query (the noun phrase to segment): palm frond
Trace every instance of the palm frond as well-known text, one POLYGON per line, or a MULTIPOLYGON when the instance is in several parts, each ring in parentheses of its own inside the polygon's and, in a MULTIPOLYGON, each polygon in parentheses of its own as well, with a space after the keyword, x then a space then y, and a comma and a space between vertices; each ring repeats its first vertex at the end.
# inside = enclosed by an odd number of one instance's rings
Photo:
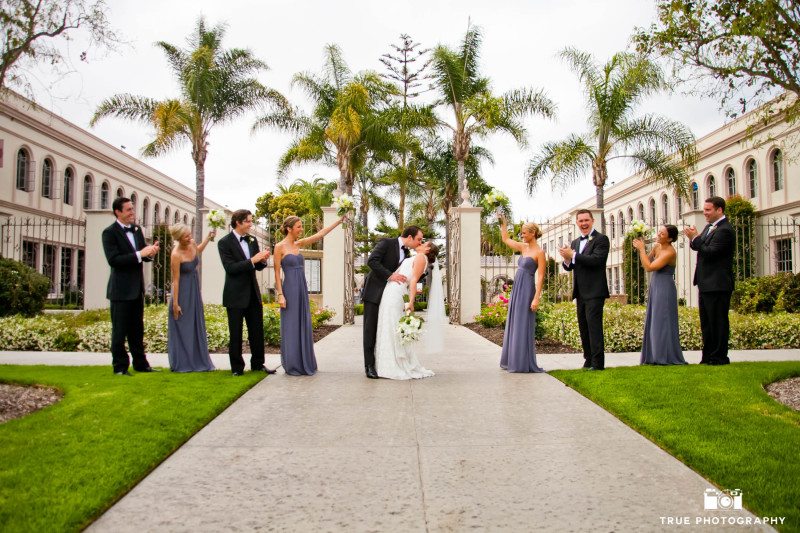
POLYGON ((333 85, 338 89, 342 87, 350 81, 351 75, 350 70, 344 58, 341 50, 337 44, 329 44, 325 46, 325 53, 324 72, 327 78, 333 81, 333 85))
POLYGON ((153 114, 158 102, 154 99, 128 94, 119 94, 106 99, 101 102, 90 121, 90 126, 94 126, 101 118, 112 116, 137 121, 148 124, 152 123, 153 114))
POLYGON ((545 144, 537 155, 530 161, 527 171, 527 189, 529 194, 533 194, 541 182, 549 177, 553 188, 562 190, 585 177, 591 170, 595 153, 592 147, 588 145, 584 139, 577 135, 573 135, 560 142, 550 142, 545 144))
POLYGON ((658 150, 670 154, 674 154, 690 168, 694 167, 697 161, 696 140, 690 129, 683 124, 654 114, 649 114, 642 117, 628 121, 624 121, 618 124, 614 133, 619 143, 626 148, 638 151, 647 148, 658 150))
POLYGON ((644 148, 628 156, 634 160, 634 171, 642 175, 643 180, 652 183, 656 183, 662 186, 674 190, 679 197, 689 198, 689 170, 684 162, 668 155, 658 149, 644 148))

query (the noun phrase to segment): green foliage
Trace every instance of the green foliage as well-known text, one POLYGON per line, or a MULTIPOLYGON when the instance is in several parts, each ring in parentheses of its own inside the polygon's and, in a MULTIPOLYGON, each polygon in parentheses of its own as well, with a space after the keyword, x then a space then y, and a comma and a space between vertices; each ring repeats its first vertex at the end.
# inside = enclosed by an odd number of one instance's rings
POLYGON ((44 307, 46 298, 50 287, 50 280, 44 276, 20 262, 0 257, 0 316, 19 314, 33 316, 42 311, 44 307))
POLYGON ((357 316, 363 316, 364 312, 364 305, 363 303, 361 304, 355 304, 354 307, 354 314, 357 316))
POLYGON ((793 313, 800 313, 800 274, 780 273, 774 275, 751 278, 738 282, 732 296, 731 306, 736 311, 743 314, 752 313, 769 313, 775 311, 793 313))
POLYGON ((147 303, 165 303, 170 293, 172 280, 171 265, 171 253, 173 246, 173 241, 167 224, 154 226, 152 236, 153 240, 158 240, 160 244, 160 252, 153 257, 152 266, 152 278, 153 292, 145 294, 147 303))
POLYGON ((645 366, 609 369, 600 373, 556 370, 549 373, 596 403, 718 487, 741 489, 746 496, 743 504, 757 516, 786 516, 782 531, 796 531, 800 522, 800 486, 796 481, 800 475, 800 462, 786 459, 796 457, 800 444, 800 413, 775 401, 764 390, 767 384, 800 375, 800 362, 784 362, 737 363, 721 367, 686 365, 665 368, 645 366))
POLYGON ((645 302, 647 283, 646 273, 641 263, 639 252, 632 245, 632 241, 640 236, 630 233, 625 236, 623 247, 623 272, 625 293, 627 297, 627 303, 632 304, 642 304, 645 302))
MULTIPOLYGON (((730 349, 759 349, 800 348, 800 315, 785 313, 763 314, 740 314, 732 312, 730 316, 731 333, 729 345, 730 349)), ((644 306, 609 303, 605 305, 604 318, 605 352, 637 352, 641 350, 646 308, 644 306)), ((537 323, 542 322, 543 338, 556 339, 580 352, 581 346, 574 303, 563 303, 554 305, 537 323)), ((698 350, 702 348, 702 339, 698 312, 696 308, 678 307, 679 336, 681 345, 684 350, 698 350)))
POLYGON ((725 213, 734 231, 736 240, 733 265, 734 271, 734 280, 742 280, 752 277, 756 272, 756 259, 758 251, 756 246, 755 229, 756 212, 753 204, 739 195, 735 195, 726 200, 726 206, 725 213))
POLYGON ((474 317, 475 321, 485 327, 491 328, 504 326, 507 318, 508 308, 507 304, 500 302, 497 302, 483 306, 480 313, 474 317))
POLYGON ((256 199, 254 218, 270 220, 272 219, 271 215, 272 211, 271 204, 276 195, 271 192, 267 192, 256 199))
POLYGON ((229 372, 134 374, 132 378, 115 377, 108 367, 56 367, 0 365, 0 382, 54 387, 65 393, 58 403, 19 419, 0 424, 0 502, 0 522, 4 531, 81 531, 131 489, 165 459, 245 392, 265 377, 264 373, 249 372, 240 378, 231 379, 229 372))

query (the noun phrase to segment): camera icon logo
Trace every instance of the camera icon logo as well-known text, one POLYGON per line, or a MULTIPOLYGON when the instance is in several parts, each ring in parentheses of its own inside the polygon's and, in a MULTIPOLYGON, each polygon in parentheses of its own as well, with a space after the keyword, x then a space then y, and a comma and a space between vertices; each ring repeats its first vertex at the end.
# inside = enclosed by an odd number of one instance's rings
POLYGON ((704 510, 742 510, 742 492, 740 489, 720 490, 713 488, 709 488, 704 491, 704 510))

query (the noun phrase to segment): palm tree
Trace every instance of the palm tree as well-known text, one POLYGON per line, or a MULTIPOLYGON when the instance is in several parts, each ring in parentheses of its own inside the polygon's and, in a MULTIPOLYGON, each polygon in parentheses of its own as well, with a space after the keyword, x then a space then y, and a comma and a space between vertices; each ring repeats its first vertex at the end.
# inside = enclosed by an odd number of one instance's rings
POLYGON ((222 48, 225 25, 207 28, 202 16, 189 40, 190 48, 185 50, 162 41, 155 44, 164 51, 176 77, 181 93, 179 97, 160 101, 150 98, 128 94, 116 95, 101 102, 90 122, 94 126, 101 118, 112 116, 141 121, 154 127, 156 137, 141 150, 144 156, 157 156, 166 153, 187 141, 191 144, 196 176, 195 240, 201 241, 201 210, 204 206, 205 174, 204 166, 207 157, 210 131, 216 125, 232 121, 250 110, 272 106, 278 109, 289 110, 288 102, 280 93, 264 86, 252 76, 268 68, 264 62, 255 58, 249 50, 236 48, 226 50, 222 48))
POLYGON ((522 121, 527 115, 537 114, 550 119, 555 115, 555 105, 543 92, 529 89, 514 90, 497 97, 491 93, 489 79, 478 74, 478 65, 481 37, 479 28, 472 28, 467 31, 459 50, 454 50, 442 45, 435 48, 433 55, 434 84, 442 96, 439 103, 451 109, 454 123, 441 122, 453 132, 453 153, 458 165, 458 179, 459 195, 467 202, 468 194, 464 190, 465 163, 469 156, 472 138, 482 138, 492 133, 503 132, 510 134, 521 147, 526 145, 526 131, 522 121))
POLYGON ((312 180, 298 179, 288 186, 279 183, 278 190, 279 194, 294 192, 302 194, 304 198, 308 201, 311 208, 311 212, 318 218, 322 218, 322 207, 329 206, 333 199, 333 192, 337 186, 336 182, 327 180, 316 175, 312 180))
POLYGON ((583 135, 573 134, 563 141, 547 143, 529 164, 527 186, 531 195, 542 179, 549 176, 554 187, 566 187, 583 178, 590 169, 596 190, 596 208, 604 208, 604 187, 608 178, 607 163, 615 159, 626 158, 632 160, 636 172, 641 172, 643 179, 663 184, 674 189, 685 198, 688 194, 688 173, 697 160, 694 137, 689 129, 680 123, 652 114, 648 114, 637 118, 632 116, 635 108, 645 96, 665 87, 663 74, 659 67, 644 57, 628 53, 617 53, 602 67, 598 66, 590 54, 568 47, 559 54, 579 76, 587 99, 589 132, 583 135))

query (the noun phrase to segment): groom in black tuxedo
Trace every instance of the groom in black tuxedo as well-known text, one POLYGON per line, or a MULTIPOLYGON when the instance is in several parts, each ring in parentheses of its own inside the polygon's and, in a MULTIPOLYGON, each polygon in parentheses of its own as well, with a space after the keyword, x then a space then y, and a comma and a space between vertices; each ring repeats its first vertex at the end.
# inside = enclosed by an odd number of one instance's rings
POLYGON ((722 365, 730 363, 728 355, 730 301, 734 287, 733 260, 735 244, 735 234, 724 213, 726 204, 723 198, 714 196, 705 200, 703 212, 708 223, 701 234, 694 226, 685 229, 684 233, 690 240, 690 247, 697 252, 697 263, 693 283, 699 290, 699 310, 703 343, 701 364, 722 365))
POLYGON ((406 277, 395 272, 402 261, 410 255, 410 249, 415 249, 422 243, 423 233, 416 225, 405 228, 399 238, 388 238, 380 240, 372 251, 368 259, 370 270, 365 280, 363 291, 364 312, 363 339, 364 358, 366 377, 373 379, 378 378, 375 366, 375 349, 378 318, 378 312, 384 289, 388 281, 407 282, 406 277))
POLYGON ((148 246, 145 242, 141 227, 135 224, 135 209, 130 199, 123 197, 114 199, 112 207, 116 220, 102 232, 102 244, 107 261, 111 268, 107 289, 107 297, 110 301, 110 309, 112 325, 111 346, 113 371, 117 375, 130 376, 128 369, 130 362, 125 346, 126 338, 130 349, 134 370, 141 372, 153 372, 145 354, 143 343, 144 325, 143 327, 144 289, 143 262, 150 261, 159 251, 158 240, 148 246))
POLYGON ((578 322, 584 358, 584 368, 591 370, 604 370, 604 348, 603 313, 605 301, 609 296, 606 274, 606 266, 610 245, 609 238, 593 229, 594 220, 591 211, 583 209, 577 211, 576 220, 581 236, 573 241, 569 247, 562 247, 559 252, 563 259, 563 268, 568 271, 573 271, 573 299, 576 299, 578 322))
POLYGON ((229 353, 231 369, 234 376, 240 376, 244 373, 245 364, 242 354, 242 344, 243 322, 247 323, 251 357, 250 362, 252 370, 273 374, 277 371, 265 367, 262 299, 255 272, 265 269, 270 254, 269 250, 260 251, 256 238, 248 233, 253 224, 253 215, 249 210, 241 209, 233 212, 230 223, 232 231, 218 242, 218 249, 222 264, 226 273, 223 292, 223 305, 226 309, 229 329, 229 353))

